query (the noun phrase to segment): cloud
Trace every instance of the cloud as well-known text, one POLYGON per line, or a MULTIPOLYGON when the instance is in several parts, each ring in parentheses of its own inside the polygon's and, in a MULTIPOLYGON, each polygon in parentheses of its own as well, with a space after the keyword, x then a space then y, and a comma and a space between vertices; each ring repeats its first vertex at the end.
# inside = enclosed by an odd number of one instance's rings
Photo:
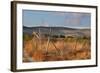
POLYGON ((57 12, 54 12, 54 15, 61 16, 63 16, 67 14, 64 12, 59 12, 61 11, 57 12))
POLYGON ((71 25, 79 25, 80 23, 80 19, 70 18, 71 19, 66 19, 65 22, 66 24, 71 25))
POLYGON ((68 13, 66 16, 65 22, 66 24, 75 25, 80 25, 81 23, 82 18, 85 16, 87 16, 87 14, 85 13, 68 13))
POLYGON ((48 27, 50 26, 47 22, 43 22, 41 26, 48 27))

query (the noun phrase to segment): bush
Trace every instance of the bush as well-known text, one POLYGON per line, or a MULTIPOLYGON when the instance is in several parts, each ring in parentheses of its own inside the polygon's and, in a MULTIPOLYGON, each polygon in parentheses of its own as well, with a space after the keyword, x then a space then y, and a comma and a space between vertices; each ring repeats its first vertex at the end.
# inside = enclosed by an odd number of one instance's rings
POLYGON ((60 38, 65 38, 65 36, 64 35, 60 35, 60 38))
POLYGON ((24 34, 23 35, 23 40, 27 41, 32 39, 32 35, 24 34))

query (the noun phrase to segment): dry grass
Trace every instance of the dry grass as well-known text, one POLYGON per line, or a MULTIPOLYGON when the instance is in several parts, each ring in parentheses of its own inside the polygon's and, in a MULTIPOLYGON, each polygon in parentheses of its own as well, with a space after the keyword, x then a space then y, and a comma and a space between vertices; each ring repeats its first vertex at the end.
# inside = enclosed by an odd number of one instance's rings
POLYGON ((34 62, 43 61, 54 61, 69 60, 77 60, 90 59, 91 57, 91 51, 90 47, 91 49, 90 39, 86 39, 80 38, 82 39, 73 38, 69 39, 71 38, 66 38, 60 39, 62 38, 56 39, 56 41, 51 40, 49 43, 48 48, 47 45, 48 40, 46 39, 42 39, 40 42, 39 39, 33 38, 35 39, 26 40, 28 41, 24 40, 24 44, 22 45, 24 45, 23 50, 24 51, 23 54, 23 62, 32 62, 36 61, 34 62))

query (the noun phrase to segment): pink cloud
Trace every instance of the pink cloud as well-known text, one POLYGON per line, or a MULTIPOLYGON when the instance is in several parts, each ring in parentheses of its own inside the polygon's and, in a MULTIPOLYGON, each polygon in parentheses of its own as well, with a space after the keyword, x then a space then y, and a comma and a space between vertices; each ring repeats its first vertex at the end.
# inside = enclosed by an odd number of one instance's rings
POLYGON ((46 22, 43 22, 42 25, 43 26, 47 27, 48 26, 50 25, 46 22))
POLYGON ((79 25, 81 21, 81 17, 82 18, 84 14, 76 13, 71 13, 68 19, 67 17, 65 20, 65 23, 75 25, 79 25))
POLYGON ((76 18, 78 19, 74 18, 72 19, 67 19, 66 18, 65 23, 69 24, 78 25, 80 24, 80 19, 76 18))

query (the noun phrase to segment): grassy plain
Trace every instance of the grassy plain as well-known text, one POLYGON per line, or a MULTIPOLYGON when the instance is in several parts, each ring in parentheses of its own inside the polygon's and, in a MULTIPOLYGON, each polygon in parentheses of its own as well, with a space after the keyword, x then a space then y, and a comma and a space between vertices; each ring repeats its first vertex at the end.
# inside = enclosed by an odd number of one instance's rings
POLYGON ((66 37, 62 37, 54 38, 56 37, 46 38, 48 37, 42 38, 40 36, 40 39, 35 37, 35 36, 24 34, 23 39, 23 62, 35 62, 50 61, 56 61, 71 60, 81 60, 90 59, 91 57, 91 44, 90 40, 91 41, 90 37, 85 37, 87 36, 81 37, 74 37, 70 36, 66 37))

